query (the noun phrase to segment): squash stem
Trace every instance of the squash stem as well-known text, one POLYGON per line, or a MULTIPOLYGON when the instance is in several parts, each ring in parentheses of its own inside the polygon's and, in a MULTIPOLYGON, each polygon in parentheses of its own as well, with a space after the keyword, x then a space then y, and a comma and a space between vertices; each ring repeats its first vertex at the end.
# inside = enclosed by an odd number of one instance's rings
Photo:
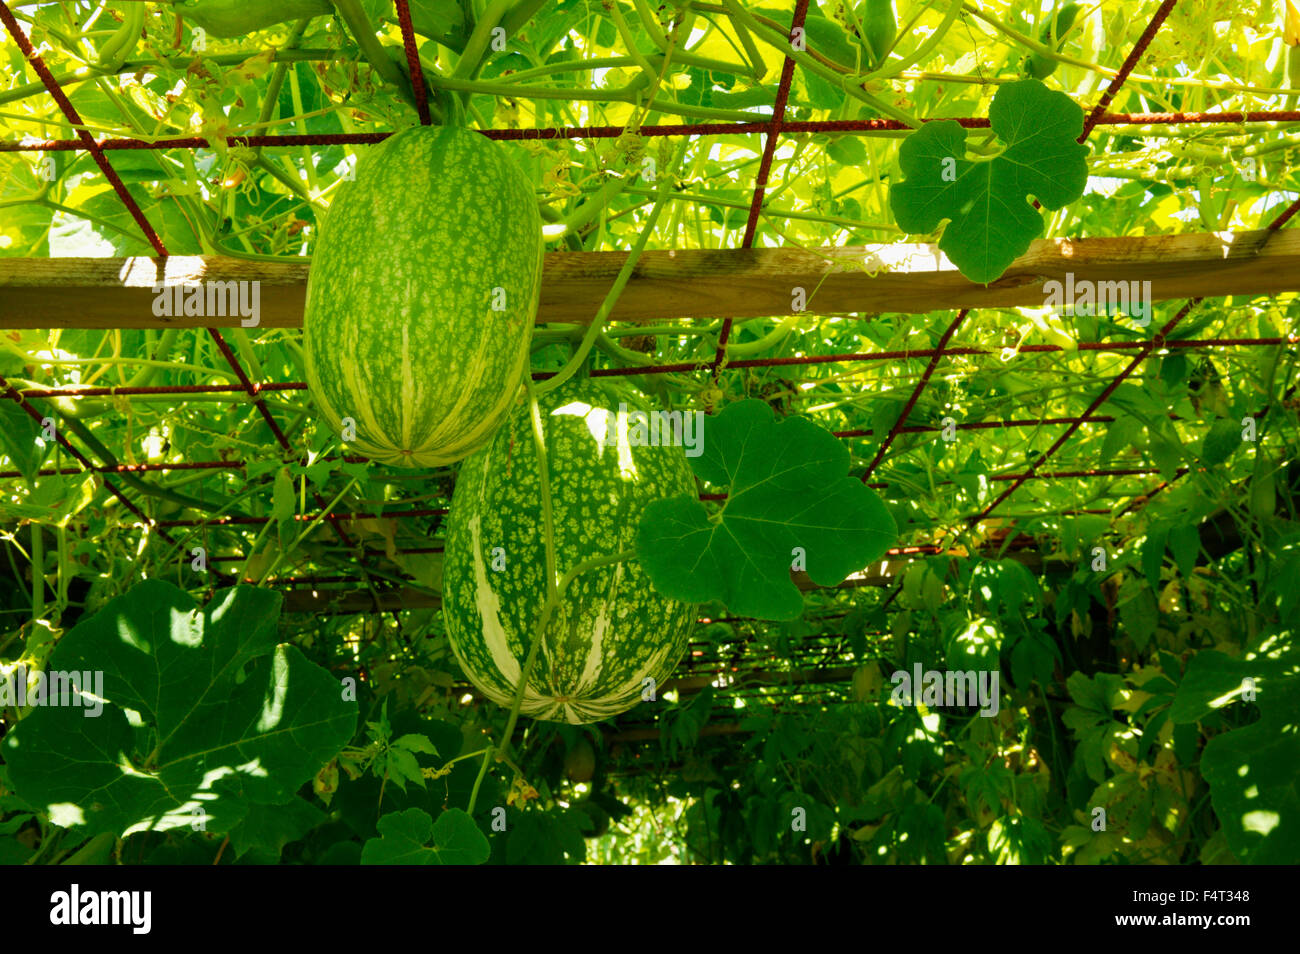
POLYGON ((595 316, 589 325, 577 350, 564 367, 551 378, 530 387, 538 395, 547 393, 566 383, 585 363, 619 297, 630 279, 641 254, 655 228, 666 201, 673 178, 666 169, 660 169, 657 196, 646 222, 634 246, 595 316))
POLYGON ((393 85, 406 103, 414 107, 414 95, 410 80, 398 67, 395 60, 389 57, 384 45, 379 41, 359 0, 331 0, 340 15, 345 22, 369 63, 385 80, 393 85))
POLYGON ((487 751, 475 781, 467 808, 469 814, 473 814, 481 784, 492 761, 508 761, 509 745, 514 733, 530 677, 547 627, 569 585, 581 574, 598 567, 635 559, 635 550, 628 550, 596 557, 580 562, 565 573, 557 582, 553 516, 549 482, 549 467, 537 390, 530 382, 526 382, 534 442, 537 448, 546 560, 547 597, 534 627, 526 659, 522 668, 507 722, 498 745, 487 751))
POLYGON ((30 524, 31 528, 32 597, 32 620, 39 620, 43 617, 45 610, 45 584, 43 571, 44 557, 44 543, 41 524, 34 521, 30 524))
POLYGON ((578 564, 567 572, 549 595, 536 624, 526 660, 521 673, 507 724, 495 753, 495 760, 506 761, 510 740, 513 735, 530 675, 536 660, 538 648, 542 643, 545 630, 569 585, 581 574, 598 567, 635 559, 635 550, 627 550, 617 553, 596 557, 578 564))

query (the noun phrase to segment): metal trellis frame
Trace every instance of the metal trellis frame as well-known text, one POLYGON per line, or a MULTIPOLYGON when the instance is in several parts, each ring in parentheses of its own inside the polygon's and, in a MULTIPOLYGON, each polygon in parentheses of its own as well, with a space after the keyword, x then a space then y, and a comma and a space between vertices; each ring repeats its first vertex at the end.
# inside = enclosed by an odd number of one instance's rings
MULTIPOLYGON (((1065 431, 1022 472, 988 476, 989 481, 1008 484, 983 510, 965 519, 972 526, 986 520, 1027 481, 1141 477, 1160 473, 1149 467, 1043 469, 1081 428, 1115 420, 1097 411, 1149 356, 1162 350, 1295 345, 1295 337, 1168 340, 1168 336, 1203 299, 1193 297, 1149 341, 1078 343, 1078 351, 1136 353, 1080 415, 1044 419, 965 422, 954 427, 971 430, 1064 425, 1065 431)), ((944 358, 991 354, 990 349, 946 346, 971 312, 962 308, 934 347, 891 352, 725 360, 733 322, 725 319, 712 361, 595 369, 594 377, 708 372, 716 379, 722 370, 831 363, 928 361, 900 415, 881 441, 861 478, 868 482, 900 435, 938 431, 940 427, 908 423, 908 417, 944 358)), ((87 151, 156 253, 164 259, 170 253, 114 168, 108 155, 116 151, 212 148, 207 137, 176 137, 153 140, 110 138, 96 140, 4 0, 0 0, 0 19, 77 135, 75 139, 0 143, 0 152, 87 151)), ((763 135, 764 142, 741 247, 752 248, 780 138, 792 134, 906 131, 909 127, 895 119, 796 121, 785 116, 797 60, 786 54, 771 117, 763 121, 647 125, 637 130, 643 137, 763 135)), ((128 388, 64 388, 20 389, 0 378, 0 390, 39 422, 44 417, 30 402, 37 399, 159 395, 229 394, 250 400, 287 460, 295 451, 264 401, 265 394, 306 390, 305 382, 253 382, 218 329, 208 328, 209 336, 238 381, 237 385, 190 385, 128 388)), ((1178 0, 1164 0, 1097 101, 1087 112, 1081 143, 1098 127, 1165 126, 1300 121, 1299 110, 1149 113, 1110 113, 1110 106, 1178 0)), ((200 519, 155 520, 131 502, 111 475, 189 469, 240 470, 248 465, 244 460, 96 465, 57 430, 57 442, 82 466, 41 469, 42 475, 94 472, 102 477, 105 487, 147 528, 174 547, 179 545, 168 529, 202 526, 259 526, 272 518, 231 516, 200 519)), ((343 527, 348 522, 369 519, 442 518, 446 508, 412 508, 364 513, 327 513, 324 498, 313 490, 319 512, 294 517, 304 524, 325 515, 340 543, 362 557, 382 552, 358 546, 343 527)), ((365 145, 379 142, 392 133, 229 136, 226 145, 266 148, 335 144, 365 145)), ((484 136, 504 142, 615 138, 626 131, 623 127, 594 125, 563 128, 482 130, 484 136)), ((433 121, 407 0, 394 0, 416 107, 422 125, 433 121)), ((368 577, 314 576, 277 579, 277 585, 367 584, 368 577)), ((1133 499, 1119 514, 1129 514, 1190 470, 1182 468, 1169 479, 1133 499)), ((890 556, 944 554, 946 544, 894 547, 890 556)), ((1275 217, 1266 229, 1273 234, 1300 211, 1300 198, 1275 217)), ((803 25, 809 0, 796 0, 790 34, 803 25)), ((1056 345, 1026 345, 1017 350, 1026 354, 1065 351, 1056 345)), ((965 128, 988 129, 988 118, 968 117, 956 119, 965 128)), ((835 432, 843 439, 875 436, 870 429, 835 432)), ((396 549, 404 554, 441 552, 437 546, 396 549)), ((240 561, 243 556, 212 556, 212 563, 240 561)), ((238 581, 235 575, 215 573, 225 583, 238 581)), ((365 458, 346 456, 327 459, 360 462, 365 458)), ((18 471, 4 471, 0 478, 21 477, 18 471)), ((1109 513, 1106 509, 1070 512, 1109 513)))

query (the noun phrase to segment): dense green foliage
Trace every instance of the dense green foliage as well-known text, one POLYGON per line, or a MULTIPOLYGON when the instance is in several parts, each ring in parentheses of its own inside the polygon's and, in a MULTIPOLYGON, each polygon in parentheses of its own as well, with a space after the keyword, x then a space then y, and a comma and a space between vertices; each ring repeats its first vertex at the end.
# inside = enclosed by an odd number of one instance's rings
POLYGON ((332 8, 328 0, 278 0, 274 3, 249 3, 245 0, 177 0, 172 4, 176 13, 214 36, 224 38, 241 37, 254 31, 307 16, 315 16, 332 13, 332 8))
MULTIPOLYGON (((195 327, 17 329, 0 290, 0 700, 0 863, 685 863, 1170 864, 1299 862, 1300 438, 1295 294, 1152 301, 1149 324, 1118 310, 1070 314, 1048 307, 865 313, 825 312, 810 285, 804 310, 747 320, 588 321, 608 303, 593 299, 583 321, 517 329, 518 363, 479 406, 504 411, 555 396, 506 386, 527 372, 618 371, 630 405, 706 415, 725 437, 687 465, 650 525, 625 522, 599 542, 558 540, 557 576, 585 557, 635 549, 639 589, 618 605, 653 615, 674 600, 699 602, 683 660, 655 695, 613 718, 584 726, 522 718, 479 693, 451 647, 458 623, 443 612, 465 596, 465 514, 497 521, 538 572, 537 540, 505 520, 532 435, 467 417, 481 442, 518 438, 488 473, 354 459, 338 430, 352 403, 397 416, 404 387, 461 385, 483 316, 431 306, 408 315, 426 361, 374 377, 333 409, 323 387, 249 390, 213 336, 195 327), (22 704, 8 693, 16 674, 107 669, 102 714, 22 704), (997 673, 997 713, 898 697, 893 676, 916 671, 997 673), (801 446, 800 472, 772 493, 780 452, 801 446), (475 479, 496 496, 474 508, 475 479)), ((795 61, 786 112, 752 233, 756 249, 937 243, 966 274, 993 281, 1030 239, 1242 233, 1269 227, 1300 193, 1298 124, 1243 115, 1230 122, 1103 121, 1075 142, 1161 0, 812 2, 800 50, 790 40, 793 0, 410 2, 433 121, 501 131, 610 126, 621 136, 524 139, 467 146, 518 168, 550 252, 740 248, 767 142, 762 132, 648 136, 649 125, 764 122, 772 115, 787 54, 795 61), (814 120, 876 121, 871 129, 805 132, 814 120)), ((95 139, 208 139, 209 147, 104 152, 170 253, 313 264, 313 292, 333 280, 333 357, 396 366, 405 289, 388 284, 359 302, 343 287, 371 272, 432 288, 458 262, 536 262, 506 210, 421 225, 408 180, 374 180, 371 212, 410 220, 402 240, 377 220, 352 225, 330 263, 331 223, 386 151, 431 142, 431 131, 351 146, 317 137, 400 132, 419 122, 392 0, 275 6, 308 17, 279 23, 244 4, 223 39, 215 3, 70 2, 9 4, 95 139), (229 137, 266 134, 310 137, 262 147, 229 137)), ((1300 93, 1300 29, 1277 0, 1179 0, 1106 110, 1180 115, 1293 109, 1300 93)), ((0 259, 154 255, 153 247, 85 149, 0 150, 0 259)), ((0 143, 77 137, 15 42, 0 38, 0 143)), ((224 327, 224 341, 254 384, 307 382, 312 337, 281 327, 224 327)), ((591 460, 561 451, 556 473, 580 463, 560 507, 605 506, 591 460)), ((509 612, 541 612, 536 579, 509 612)))

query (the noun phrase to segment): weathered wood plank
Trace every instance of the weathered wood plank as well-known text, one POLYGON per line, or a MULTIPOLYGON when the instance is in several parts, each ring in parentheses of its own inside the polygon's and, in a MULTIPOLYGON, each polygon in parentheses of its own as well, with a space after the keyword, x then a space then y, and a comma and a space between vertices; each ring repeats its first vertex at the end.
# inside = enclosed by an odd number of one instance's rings
MULTIPOLYGON (((934 245, 907 244, 803 250, 792 248, 741 250, 665 250, 645 252, 611 317, 618 321, 659 323, 680 318, 741 318, 790 314, 795 288, 805 288, 808 310, 815 313, 927 312, 941 309, 1045 305, 1044 282, 1065 279, 1068 272, 1078 281, 1150 281, 1152 300, 1300 291, 1300 229, 1274 232, 1219 233, 1037 241, 1001 278, 986 287, 966 280, 934 245)), ((305 262, 263 263, 223 257, 175 257, 167 259, 0 259, 0 328, 235 327, 239 316, 155 316, 154 283, 259 282, 260 327, 300 327, 309 265, 305 262)), ((538 322, 586 322, 593 316, 627 256, 622 252, 547 254, 538 322)))

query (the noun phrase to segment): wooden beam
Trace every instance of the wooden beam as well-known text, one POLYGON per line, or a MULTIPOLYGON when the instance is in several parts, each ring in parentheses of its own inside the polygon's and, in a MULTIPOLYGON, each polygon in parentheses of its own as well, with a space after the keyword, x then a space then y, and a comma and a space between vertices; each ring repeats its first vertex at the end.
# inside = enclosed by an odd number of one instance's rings
POLYGON ((441 607, 440 599, 427 593, 407 587, 394 591, 383 591, 378 594, 378 603, 370 591, 359 583, 356 588, 350 589, 321 587, 320 589, 296 588, 284 591, 283 611, 290 613, 309 613, 317 615, 345 615, 393 612, 403 610, 441 607))
MULTIPOLYGON (((602 726, 601 730, 607 744, 634 742, 657 741, 661 736, 661 730, 657 728, 635 728, 616 732, 602 726)), ((725 723, 701 726, 697 737, 705 737, 751 733, 756 730, 743 728, 740 723, 725 723)))
MULTIPOLYGON (((1300 291, 1300 230, 1036 241, 998 280, 986 286, 969 282, 934 245, 904 244, 817 249, 665 250, 645 252, 611 317, 617 321, 658 323, 683 318, 744 318, 790 314, 795 288, 805 288, 807 310, 814 313, 926 313, 934 310, 1045 305, 1044 283, 1049 280, 1134 281, 1150 281, 1152 300, 1300 291)), ((0 259, 0 328, 136 328, 169 326, 234 327, 241 324, 239 316, 156 317, 154 284, 259 281, 260 327, 300 327, 309 267, 306 261, 267 263, 224 258, 175 256, 164 261, 147 258, 87 258, 0 259)), ((622 252, 547 254, 538 323, 590 321, 626 258, 622 252)))

